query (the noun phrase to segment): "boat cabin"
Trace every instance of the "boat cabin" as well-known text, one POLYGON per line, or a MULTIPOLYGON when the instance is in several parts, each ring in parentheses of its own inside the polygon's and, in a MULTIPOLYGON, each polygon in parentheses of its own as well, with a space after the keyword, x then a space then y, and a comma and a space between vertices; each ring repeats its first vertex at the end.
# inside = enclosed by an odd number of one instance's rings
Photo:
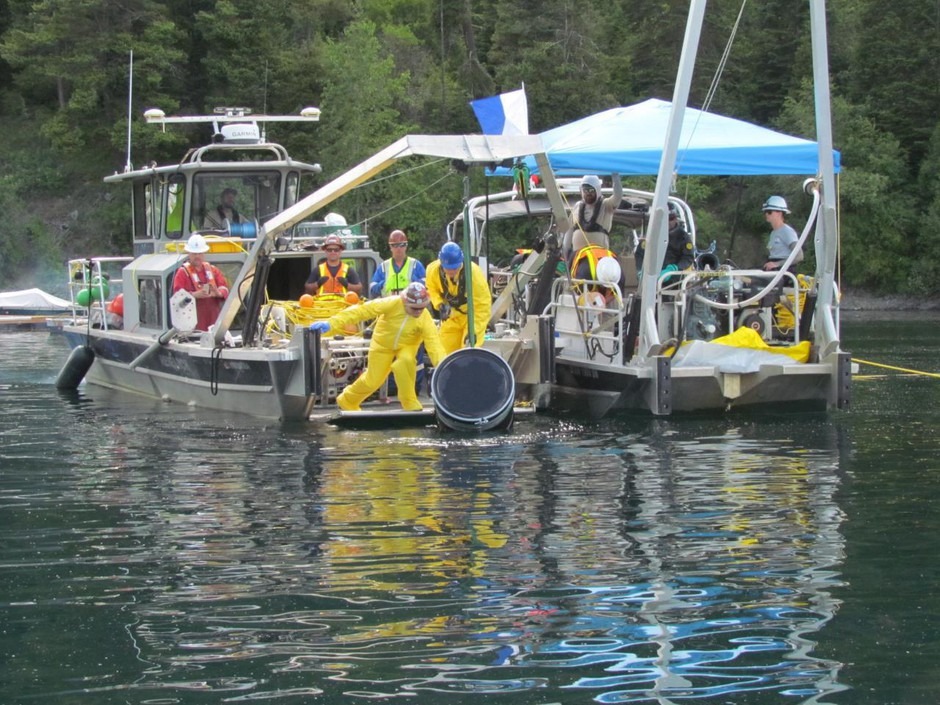
POLYGON ((232 237, 253 238, 266 220, 297 202, 303 194, 312 190, 312 178, 321 172, 320 164, 310 164, 292 159, 282 145, 267 141, 260 125, 275 121, 317 120, 320 114, 303 116, 253 116, 245 109, 223 108, 219 114, 212 116, 167 117, 159 110, 148 111, 145 116, 149 122, 159 124, 212 122, 214 131, 212 143, 192 150, 177 164, 147 167, 115 174, 104 179, 108 183, 129 182, 131 187, 132 232, 135 256, 163 251, 168 244, 186 240, 194 231, 209 230, 232 237), (220 209, 224 198, 230 198, 226 209, 220 209))

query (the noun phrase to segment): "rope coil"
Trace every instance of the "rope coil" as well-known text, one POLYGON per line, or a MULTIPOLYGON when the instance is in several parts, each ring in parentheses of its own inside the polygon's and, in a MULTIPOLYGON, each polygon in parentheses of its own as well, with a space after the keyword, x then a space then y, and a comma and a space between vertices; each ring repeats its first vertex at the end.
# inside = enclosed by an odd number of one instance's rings
POLYGON ((311 323, 328 319, 351 305, 343 295, 333 294, 322 294, 313 297, 312 305, 302 307, 297 300, 269 300, 268 305, 281 308, 284 312, 287 323, 287 330, 281 330, 272 315, 266 327, 270 330, 275 330, 289 338, 295 329, 308 327, 311 323))

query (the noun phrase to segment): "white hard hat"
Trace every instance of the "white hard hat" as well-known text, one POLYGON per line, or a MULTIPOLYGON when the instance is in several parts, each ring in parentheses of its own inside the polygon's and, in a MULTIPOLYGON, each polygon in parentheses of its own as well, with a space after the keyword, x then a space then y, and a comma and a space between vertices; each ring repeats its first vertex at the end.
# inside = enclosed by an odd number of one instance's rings
POLYGON ((789 214, 790 212, 788 208, 786 200, 781 196, 773 195, 766 200, 762 207, 762 211, 766 212, 769 211, 779 211, 785 214, 789 214))
POLYGON ((597 261, 596 272, 597 280, 606 284, 613 284, 618 283, 621 277, 622 271, 620 263, 614 257, 606 256, 597 261))
POLYGON ((348 224, 344 216, 340 214, 333 212, 329 212, 324 218, 324 223, 329 226, 345 226, 348 224))
POLYGON ((184 247, 184 251, 188 253, 197 254, 208 252, 210 248, 204 236, 198 233, 195 233, 189 237, 185 246, 184 247))

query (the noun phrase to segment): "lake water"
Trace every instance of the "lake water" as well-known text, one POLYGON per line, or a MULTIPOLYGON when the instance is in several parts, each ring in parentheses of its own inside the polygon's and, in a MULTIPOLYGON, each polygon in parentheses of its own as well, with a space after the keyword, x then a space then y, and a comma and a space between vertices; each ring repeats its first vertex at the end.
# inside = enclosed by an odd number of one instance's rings
MULTIPOLYGON (((68 353, 59 337, 35 333, 0 333, 0 703, 74 704, 332 703, 403 702, 423 705, 601 703, 787 703, 915 704, 940 702, 940 572, 938 565, 940 462, 940 380, 862 369, 851 411, 826 414, 766 414, 657 419, 620 416, 602 421, 544 415, 519 417, 512 432, 477 436, 438 432, 437 428, 355 431, 305 424, 288 425, 204 412, 91 388, 61 395, 53 383, 68 353)), ((844 323, 845 346, 860 358, 919 370, 940 371, 936 319, 844 323)))

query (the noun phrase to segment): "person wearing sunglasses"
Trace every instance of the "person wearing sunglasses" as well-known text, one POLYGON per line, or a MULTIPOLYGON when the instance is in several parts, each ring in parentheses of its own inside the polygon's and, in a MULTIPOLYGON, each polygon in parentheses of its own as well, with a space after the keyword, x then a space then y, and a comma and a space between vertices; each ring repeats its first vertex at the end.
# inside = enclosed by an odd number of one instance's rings
POLYGON ((369 290, 370 298, 384 297, 400 293, 412 282, 419 282, 424 283, 426 274, 425 267, 421 262, 407 254, 408 239, 404 232, 399 229, 394 229, 389 235, 388 242, 391 253, 391 257, 383 261, 376 271, 372 278, 369 290))
POLYGON ((324 294, 336 294, 343 295, 350 291, 361 295, 363 287, 357 272, 353 267, 342 261, 341 255, 345 247, 341 238, 335 234, 330 234, 325 237, 321 247, 327 255, 312 271, 305 284, 305 293, 313 295, 324 294))
POLYGON ((570 214, 570 226, 565 235, 562 248, 564 257, 570 261, 571 255, 588 246, 597 246, 605 249, 609 249, 609 233, 613 223, 613 216, 622 199, 622 184, 619 174, 611 174, 613 190, 609 197, 604 198, 601 192, 602 182, 597 175, 584 175, 580 184, 581 199, 576 203, 570 214))
MULTIPOLYGON (((772 229, 768 244, 768 258, 761 268, 766 271, 779 270, 790 256, 793 250, 798 249, 799 241, 799 236, 794 228, 786 222, 786 217, 790 212, 786 200, 778 195, 773 195, 766 200, 762 207, 765 219, 772 229)), ((802 261, 803 253, 801 247, 794 257, 788 269, 791 273, 796 273, 796 265, 802 261)))

